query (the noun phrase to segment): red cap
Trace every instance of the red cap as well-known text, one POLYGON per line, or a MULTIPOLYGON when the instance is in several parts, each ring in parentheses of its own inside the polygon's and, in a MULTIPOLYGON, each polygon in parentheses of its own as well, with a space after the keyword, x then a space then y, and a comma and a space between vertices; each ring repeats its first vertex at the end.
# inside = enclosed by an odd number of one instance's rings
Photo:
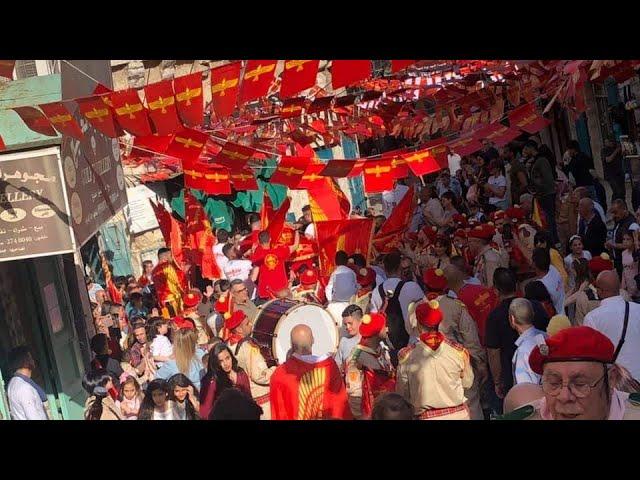
POLYGON ((482 224, 475 227, 469 231, 468 236, 470 238, 477 238, 487 240, 491 240, 496 232, 494 227, 490 225, 486 224, 482 224))
POLYGON ((189 318, 186 318, 181 316, 177 316, 172 319, 175 324, 178 328, 179 329, 195 329, 195 324, 193 320, 189 318))
POLYGON ((603 253, 599 256, 594 257, 588 262, 588 266, 594 276, 596 276, 603 271, 613 270, 614 268, 613 262, 610 259, 609 255, 607 253, 603 253))
POLYGON ((318 276, 316 271, 313 269, 307 269, 300 277, 300 284, 306 286, 315 284, 318 280, 318 276))
POLYGON ((447 280, 442 269, 431 268, 424 271, 423 281, 430 290, 443 291, 447 286, 447 280))
POLYGON ((563 329, 545 340, 543 336, 538 337, 539 344, 532 351, 529 357, 529 363, 532 370, 540 376, 543 372, 543 365, 548 362, 588 361, 606 363, 613 363, 614 347, 611 341, 604 335, 591 327, 580 326, 563 329))
POLYGON ((439 307, 438 301, 434 300, 430 300, 430 301, 418 304, 415 311, 417 322, 421 325, 427 327, 435 327, 439 325, 443 318, 443 315, 439 307))
POLYGON ((224 327, 231 331, 240 325, 245 318, 246 318, 246 314, 241 310, 236 310, 233 314, 225 315, 224 327))
POLYGON ((463 228, 467 226, 468 224, 466 216, 463 214, 457 213, 452 216, 452 219, 454 223, 463 228))
POLYGON ((363 316, 361 322, 359 329, 359 332, 363 338, 367 338, 375 336, 379 334, 385 328, 386 322, 386 316, 381 313, 371 313, 363 316))
POLYGON ((371 286, 371 284, 375 282, 376 278, 376 272, 371 268, 361 268, 357 273, 357 280, 358 284, 362 287, 367 287, 371 286))
POLYGON ((217 313, 223 314, 229 311, 230 301, 230 292, 227 292, 227 297, 223 299, 222 300, 222 296, 217 302, 216 300, 214 307, 217 313))
POLYGON ((513 207, 508 208, 505 212, 505 216, 511 219, 512 221, 517 222, 523 220, 525 217, 525 213, 523 209, 519 206, 518 205, 514 205, 513 207))
POLYGON ((453 237, 458 237, 466 239, 467 237, 467 233, 465 230, 461 229, 458 229, 454 232, 453 237))
POLYGON ((201 302, 202 298, 202 294, 197 290, 192 290, 183 297, 183 302, 186 308, 192 308, 196 306, 201 302))

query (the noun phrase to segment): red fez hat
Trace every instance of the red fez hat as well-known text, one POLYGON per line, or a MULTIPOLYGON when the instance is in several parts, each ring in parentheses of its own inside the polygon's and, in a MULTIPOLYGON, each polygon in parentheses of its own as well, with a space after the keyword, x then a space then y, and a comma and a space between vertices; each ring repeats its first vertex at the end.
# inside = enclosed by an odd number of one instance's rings
POLYGON ((183 298, 183 302, 186 308, 192 308, 198 305, 202 299, 202 295, 199 291, 195 290, 191 290, 190 292, 186 294, 183 298))
POLYGON ((594 362, 609 363, 613 362, 614 347, 611 341, 604 335, 591 327, 580 326, 563 329, 545 340, 542 336, 537 337, 539 343, 532 351, 529 357, 529 363, 532 370, 540 376, 543 372, 543 365, 548 362, 590 361, 594 362))
POLYGON ((195 324, 193 320, 189 318, 186 318, 181 316, 177 316, 172 319, 175 324, 178 328, 179 329, 195 329, 195 324))
POLYGON ((416 308, 416 319, 419 324, 426 327, 435 327, 439 325, 443 318, 442 312, 440 310, 438 301, 434 300, 432 300, 419 304, 416 308))
POLYGON ((386 322, 386 316, 382 313, 371 313, 363 316, 361 322, 359 329, 359 332, 363 338, 367 338, 375 336, 379 334, 385 328, 386 322))
POLYGON ((246 318, 246 314, 241 310, 236 310, 232 315, 226 316, 224 324, 225 328, 231 331, 240 325, 245 318, 246 318))
POLYGON ((215 303, 214 307, 217 313, 223 314, 229 311, 231 297, 230 296, 230 292, 225 292, 227 293, 227 297, 223 299, 221 298, 215 303))
POLYGON ((588 266, 593 275, 596 276, 603 271, 612 270, 614 269, 614 266, 610 259, 609 255, 607 253, 603 253, 599 256, 594 257, 588 262, 588 266))
POLYGON ((505 216, 509 218, 514 222, 517 222, 523 220, 525 216, 525 212, 524 211, 520 206, 516 205, 512 207, 508 208, 505 212, 505 216))
POLYGON ((447 286, 447 280, 442 269, 431 268, 424 271, 423 281, 430 290, 443 291, 447 286))
POLYGON ((457 229, 454 233, 453 237, 458 237, 466 239, 467 237, 467 233, 465 230, 461 229, 457 229))
POLYGON ((422 231, 429 240, 429 241, 433 242, 437 236, 438 231, 436 226, 425 226, 422 231))
POLYGON ((463 214, 458 213, 453 215, 452 219, 454 223, 461 227, 466 227, 468 223, 467 220, 466 216, 463 214))
POLYGON ((369 287, 375 281, 376 277, 376 272, 371 268, 361 268, 357 273, 357 280, 358 284, 362 287, 369 287))
POLYGON ((469 231, 468 236, 470 238, 477 238, 487 240, 491 240, 495 234, 495 228, 492 226, 487 224, 483 224, 475 227, 469 231))
POLYGON ((305 271, 300 277, 300 281, 301 285, 305 285, 306 286, 315 284, 318 280, 318 276, 316 271, 315 270, 310 268, 305 271))

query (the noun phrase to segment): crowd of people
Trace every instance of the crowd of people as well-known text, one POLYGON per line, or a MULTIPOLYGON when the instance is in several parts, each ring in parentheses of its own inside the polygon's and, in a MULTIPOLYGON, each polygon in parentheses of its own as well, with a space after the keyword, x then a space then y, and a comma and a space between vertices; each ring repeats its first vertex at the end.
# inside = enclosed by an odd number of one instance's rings
MULTIPOLYGON (((407 179, 382 196, 382 215, 371 212, 378 230, 409 191, 416 195, 416 210, 397 247, 385 253, 336 252, 334 272, 324 281, 315 258, 292 267, 290 259, 303 238, 313 240, 314 228, 309 206, 294 226, 294 245, 276 245, 255 214, 234 232, 218 230, 213 249, 222 278, 200 289, 192 288, 167 247, 158 251, 158 263, 145 262, 142 277, 108 278, 104 287, 86 278, 97 332, 90 342, 94 357, 82 383, 88 394, 85 416, 88 420, 303 419, 484 419, 496 418, 585 419, 640 418, 640 330, 639 211, 634 215, 627 206, 620 148, 608 140, 603 157, 605 177, 613 194, 609 200, 596 176, 592 159, 573 140, 561 160, 545 145, 532 138, 523 143, 510 143, 499 150, 486 140, 480 153, 464 157, 448 151, 449 168, 422 179, 407 179), (262 305, 276 298, 320 305, 330 313, 341 333, 336 350, 314 356, 314 330, 307 325, 296 325, 291 332, 291 348, 286 361, 276 366, 251 335, 262 305)), ((14 358, 15 375, 8 390, 29 384, 29 360, 22 350, 14 358)))

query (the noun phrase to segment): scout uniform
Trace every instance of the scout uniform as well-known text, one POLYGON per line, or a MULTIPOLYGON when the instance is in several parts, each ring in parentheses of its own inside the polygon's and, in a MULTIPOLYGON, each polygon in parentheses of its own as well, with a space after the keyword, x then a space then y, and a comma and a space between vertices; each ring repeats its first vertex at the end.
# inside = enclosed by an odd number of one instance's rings
POLYGON ((470 419, 464 389, 473 386, 474 377, 469 352, 461 345, 446 338, 437 328, 444 317, 436 300, 420 304, 416 308, 416 316, 419 324, 430 329, 421 335, 418 343, 400 350, 397 377, 396 392, 400 394, 412 404, 417 417, 424 420, 433 419, 443 420, 470 419))
POLYGON ((318 276, 314 269, 307 269, 300 277, 300 284, 292 289, 293 299, 307 303, 312 303, 323 304, 318 297, 317 290, 318 276))
POLYGON ((197 307, 202 300, 202 294, 196 290, 192 290, 183 297, 184 311, 184 316, 192 320, 195 325, 197 336, 197 345, 204 345, 209 343, 209 336, 207 333, 206 328, 201 316, 197 312, 197 307))
POLYGON ((237 310, 225 320, 225 328, 232 332, 227 344, 237 359, 239 367, 243 369, 249 377, 251 393, 254 401, 263 408, 262 420, 269 420, 271 416, 271 411, 269 401, 269 384, 271 376, 276 367, 268 367, 257 343, 250 337, 243 337, 233 332, 242 322, 247 317, 241 310, 237 310))
MULTIPOLYGON (((501 257, 496 249, 489 245, 485 245, 476 257, 474 268, 474 275, 483 285, 493 287, 493 275, 496 269, 500 267, 504 267, 504 261, 501 257)), ((473 238, 477 238, 482 239, 488 242, 492 239, 495 234, 494 226, 486 225, 477 226, 469 231, 468 237, 473 238)))
POLYGON ((364 313, 369 311, 370 302, 372 294, 376 281, 376 271, 369 267, 365 267, 356 271, 356 277, 359 288, 356 294, 352 299, 352 303, 358 305, 364 313))

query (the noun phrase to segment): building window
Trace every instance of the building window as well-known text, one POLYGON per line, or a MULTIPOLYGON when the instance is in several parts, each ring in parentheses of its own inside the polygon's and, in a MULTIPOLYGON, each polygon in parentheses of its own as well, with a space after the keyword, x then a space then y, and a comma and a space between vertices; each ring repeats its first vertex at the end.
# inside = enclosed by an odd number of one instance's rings
POLYGON ((594 97, 596 104, 599 124, 602 138, 613 138, 613 128, 612 124, 607 91, 604 84, 592 83, 593 87, 594 97))
POLYGON ((38 76, 38 74, 35 60, 17 60, 15 66, 16 79, 21 79, 38 76))

